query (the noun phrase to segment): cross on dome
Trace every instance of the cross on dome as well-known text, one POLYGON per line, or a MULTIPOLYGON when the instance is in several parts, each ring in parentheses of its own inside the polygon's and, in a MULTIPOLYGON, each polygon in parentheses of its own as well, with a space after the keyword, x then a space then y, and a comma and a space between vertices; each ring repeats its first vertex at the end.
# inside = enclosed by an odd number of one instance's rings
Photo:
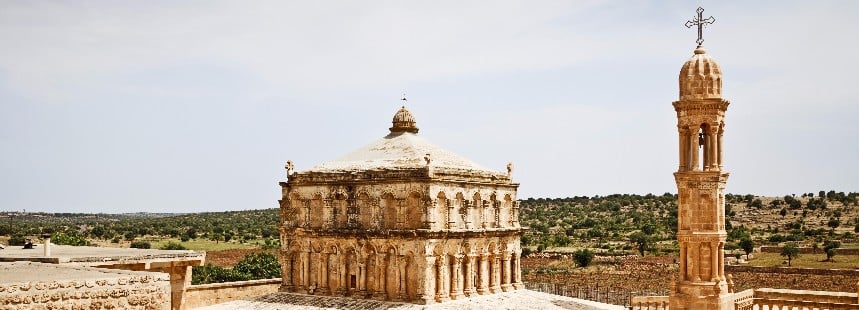
POLYGON ((687 28, 691 28, 693 26, 697 26, 698 33, 698 37, 696 41, 699 46, 701 46, 703 42, 703 27, 708 24, 712 24, 716 21, 713 16, 707 17, 709 18, 704 19, 702 14, 704 10, 702 7, 698 7, 696 11, 698 13, 698 17, 694 19, 688 21, 684 24, 687 28))

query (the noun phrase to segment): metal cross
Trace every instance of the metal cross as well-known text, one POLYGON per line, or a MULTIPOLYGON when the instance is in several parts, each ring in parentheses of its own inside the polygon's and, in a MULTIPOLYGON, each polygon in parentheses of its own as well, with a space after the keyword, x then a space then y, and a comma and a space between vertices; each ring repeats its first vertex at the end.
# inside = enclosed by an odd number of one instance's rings
POLYGON ((403 103, 404 105, 407 101, 406 94, 404 91, 403 96, 400 100, 404 102, 403 103))
POLYGON ((702 30, 705 25, 710 24, 714 24, 715 20, 713 16, 707 17, 709 18, 704 19, 702 14, 704 10, 702 7, 698 7, 696 11, 698 14, 698 18, 690 20, 685 23, 686 28, 690 28, 693 26, 697 26, 698 30, 698 37, 696 41, 700 47, 703 42, 703 32, 702 30))

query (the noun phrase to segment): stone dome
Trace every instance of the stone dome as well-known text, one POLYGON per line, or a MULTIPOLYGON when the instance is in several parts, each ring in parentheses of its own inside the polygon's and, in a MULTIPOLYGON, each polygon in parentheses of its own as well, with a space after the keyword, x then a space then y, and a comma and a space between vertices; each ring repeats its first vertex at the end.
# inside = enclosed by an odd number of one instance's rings
POLYGON ((393 126, 389 129, 392 133, 403 132, 417 133, 419 130, 416 126, 416 122, 413 116, 410 111, 403 106, 394 116, 392 122, 393 126))
POLYGON ((679 74, 679 100, 689 100, 704 99, 721 98, 722 78, 720 67, 713 58, 708 55, 702 46, 698 46, 695 50, 693 55, 682 67, 679 74))

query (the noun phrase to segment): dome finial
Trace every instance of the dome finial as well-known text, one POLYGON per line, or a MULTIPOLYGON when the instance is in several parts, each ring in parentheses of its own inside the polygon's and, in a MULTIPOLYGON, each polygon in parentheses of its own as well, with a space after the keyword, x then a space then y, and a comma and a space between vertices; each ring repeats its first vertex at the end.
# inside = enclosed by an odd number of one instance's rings
POLYGON ((413 116, 410 111, 406 109, 405 105, 407 101, 404 93, 402 99, 399 99, 403 101, 403 105, 399 111, 394 115, 392 122, 393 126, 389 130, 393 133, 409 132, 415 134, 420 130, 416 126, 416 122, 413 116))

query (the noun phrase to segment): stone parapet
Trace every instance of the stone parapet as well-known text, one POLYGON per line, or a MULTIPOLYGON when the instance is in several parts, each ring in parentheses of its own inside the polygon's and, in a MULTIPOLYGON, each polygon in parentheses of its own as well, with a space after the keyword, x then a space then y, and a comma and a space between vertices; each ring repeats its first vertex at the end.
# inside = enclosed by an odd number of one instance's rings
POLYGON ((193 285, 186 288, 185 295, 185 302, 182 309, 190 309, 242 299, 245 299, 274 293, 280 290, 282 283, 282 278, 269 279, 208 284, 202 285, 193 285))
POLYGON ((164 309, 171 309, 170 281, 168 274, 158 273, 101 269, 97 268, 76 266, 66 266, 28 262, 0 263, 0 309, 164 309))

